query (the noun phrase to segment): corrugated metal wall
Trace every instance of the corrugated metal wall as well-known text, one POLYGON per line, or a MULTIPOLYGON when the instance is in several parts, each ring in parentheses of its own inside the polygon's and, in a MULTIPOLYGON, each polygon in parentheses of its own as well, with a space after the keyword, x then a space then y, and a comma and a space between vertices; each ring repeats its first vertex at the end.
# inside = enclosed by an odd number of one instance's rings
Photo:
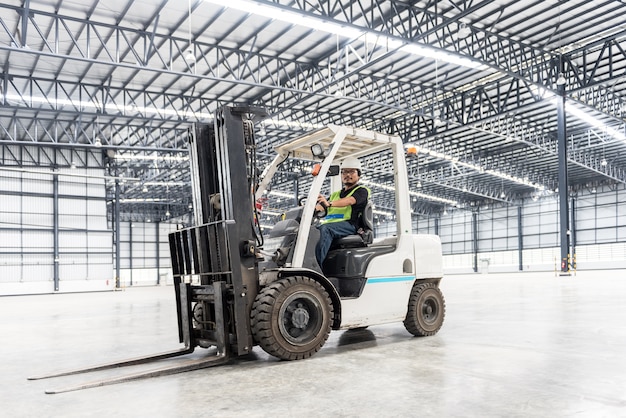
POLYGON ((121 259, 120 286, 151 285, 171 283, 171 269, 168 234, 176 230, 177 225, 172 223, 138 222, 120 222, 120 249, 121 259))
MULTIPOLYGON (((497 272, 520 271, 520 232, 517 206, 482 207, 476 210, 476 238, 474 234, 473 212, 465 210, 451 210, 442 215, 418 216, 413 218, 413 231, 419 234, 437 234, 441 237, 446 271, 450 273, 465 273, 474 271, 475 262, 478 270, 497 272), (476 244, 477 248, 476 261, 474 253, 476 244)), ((574 229, 576 245, 572 260, 577 268, 595 269, 626 268, 626 187, 620 186, 609 187, 579 191, 574 197, 575 224, 574 229)), ((558 195, 548 195, 539 199, 526 201, 521 208, 521 266, 523 271, 559 269, 560 259, 559 204, 558 195)), ((381 217, 375 226, 376 237, 390 236, 396 233, 396 223, 391 217, 381 217)))
POLYGON ((2 202, 0 209, 0 294, 33 293, 51 292, 55 290, 55 230, 58 231, 58 291, 73 291, 106 289, 112 286, 112 268, 113 264, 111 232, 107 225, 104 179, 103 169, 63 169, 53 172, 48 169, 33 169, 24 172, 0 170, 0 195, 2 202), (55 215, 55 180, 57 184, 56 203, 57 211, 55 215), (55 229, 55 216, 59 220, 55 229))

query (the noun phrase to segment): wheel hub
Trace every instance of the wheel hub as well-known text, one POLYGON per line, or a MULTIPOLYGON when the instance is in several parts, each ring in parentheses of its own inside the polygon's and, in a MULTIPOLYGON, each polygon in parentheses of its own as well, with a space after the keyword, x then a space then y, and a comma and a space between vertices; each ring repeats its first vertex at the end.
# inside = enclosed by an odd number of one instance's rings
POLYGON ((280 332, 285 339, 291 344, 296 345, 304 345, 309 343, 316 336, 322 321, 322 317, 319 312, 319 303, 309 292, 298 292, 289 296, 284 302, 279 326, 280 332))
POLYGON ((301 329, 304 329, 308 325, 310 317, 309 312, 299 304, 299 306, 293 311, 291 321, 294 327, 301 329))
POLYGON ((435 319, 436 317, 436 308, 435 301, 431 300, 426 300, 423 305, 422 309, 422 313, 425 320, 427 321, 431 321, 435 319))

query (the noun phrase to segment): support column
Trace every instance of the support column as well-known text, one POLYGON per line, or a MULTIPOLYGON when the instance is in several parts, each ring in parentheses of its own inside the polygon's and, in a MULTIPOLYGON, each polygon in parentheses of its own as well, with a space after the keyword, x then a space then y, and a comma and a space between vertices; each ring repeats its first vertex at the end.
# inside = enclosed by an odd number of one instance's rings
POLYGON ((115 179, 115 197, 113 213, 115 226, 114 226, 115 256, 115 269, 116 267, 115 285, 116 289, 121 287, 120 278, 120 207, 119 203, 120 197, 120 189, 119 180, 115 179))
POLYGON ((565 85, 558 85, 557 88, 558 95, 557 100, 557 130, 558 152, 558 169, 559 201, 560 233, 561 273, 563 275, 569 274, 570 255, 569 203, 568 179, 567 168, 567 149, 566 126, 565 103, 565 85))
POLYGON ((59 187, 58 180, 58 174, 55 173, 53 176, 53 258, 54 268, 53 275, 54 291, 59 291, 59 261, 60 263, 59 254, 59 206, 58 202, 59 198, 58 187, 59 187))
POLYGON ((473 253, 473 271, 478 273, 478 231, 477 216, 477 212, 472 212, 472 231, 473 253))
POLYGON ((160 285, 160 222, 155 222, 156 230, 156 262, 157 278, 157 282, 156 280, 157 285, 160 285))
POLYGON ((519 267, 519 271, 523 271, 523 236, 522 213, 522 207, 518 205, 517 212, 518 237, 518 251, 519 267))
POLYGON ((293 204, 298 207, 298 193, 300 190, 300 180, 298 180, 298 175, 294 173, 293 182, 293 204))
POLYGON ((576 237, 576 199, 573 197, 571 200, 571 246, 572 250, 571 252, 572 256, 571 261, 571 267, 575 272, 576 268, 576 244, 577 246, 576 237))
MULTIPOLYGON (((129 262, 129 270, 130 282, 129 284, 132 288, 133 284, 133 267, 134 269, 133 262, 133 233, 132 220, 129 224, 128 228, 129 240, 128 250, 129 252, 128 256, 129 262)), ((145 238, 145 231, 147 223, 145 222, 141 225, 143 225, 144 236, 145 238)))

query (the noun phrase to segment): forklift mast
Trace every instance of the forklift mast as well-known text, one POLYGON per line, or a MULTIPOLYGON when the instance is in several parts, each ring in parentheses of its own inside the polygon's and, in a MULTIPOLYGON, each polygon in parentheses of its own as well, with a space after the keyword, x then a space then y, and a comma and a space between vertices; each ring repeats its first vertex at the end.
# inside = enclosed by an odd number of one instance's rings
POLYGON ((214 125, 196 124, 190 132, 190 160, 194 208, 195 226, 179 230, 171 234, 169 238, 178 314, 179 340, 189 347, 200 346, 204 347, 217 346, 219 351, 224 350, 240 355, 250 352, 253 346, 250 324, 250 310, 258 291, 258 272, 255 249, 262 244, 261 235, 255 221, 254 189, 257 181, 256 155, 253 125, 254 117, 263 116, 263 110, 246 107, 224 107, 217 111, 214 125))

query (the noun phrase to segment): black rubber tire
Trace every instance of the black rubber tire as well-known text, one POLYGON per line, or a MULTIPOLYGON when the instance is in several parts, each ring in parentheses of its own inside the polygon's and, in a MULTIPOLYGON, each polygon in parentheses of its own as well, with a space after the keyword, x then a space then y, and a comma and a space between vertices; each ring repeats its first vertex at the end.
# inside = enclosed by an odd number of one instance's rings
POLYGON ((437 333, 443 324, 445 316, 445 301, 441 290, 433 283, 415 283, 412 288, 411 295, 409 299, 407 316, 404 321, 404 325, 408 332, 416 336, 431 336, 437 333))
POLYGON ((251 313, 251 327, 253 336, 256 342, 269 354, 284 360, 298 360, 308 358, 320 350, 328 338, 331 330, 331 321, 333 314, 333 308, 331 300, 326 290, 317 282, 307 277, 294 276, 280 279, 261 290, 254 301, 251 313))

